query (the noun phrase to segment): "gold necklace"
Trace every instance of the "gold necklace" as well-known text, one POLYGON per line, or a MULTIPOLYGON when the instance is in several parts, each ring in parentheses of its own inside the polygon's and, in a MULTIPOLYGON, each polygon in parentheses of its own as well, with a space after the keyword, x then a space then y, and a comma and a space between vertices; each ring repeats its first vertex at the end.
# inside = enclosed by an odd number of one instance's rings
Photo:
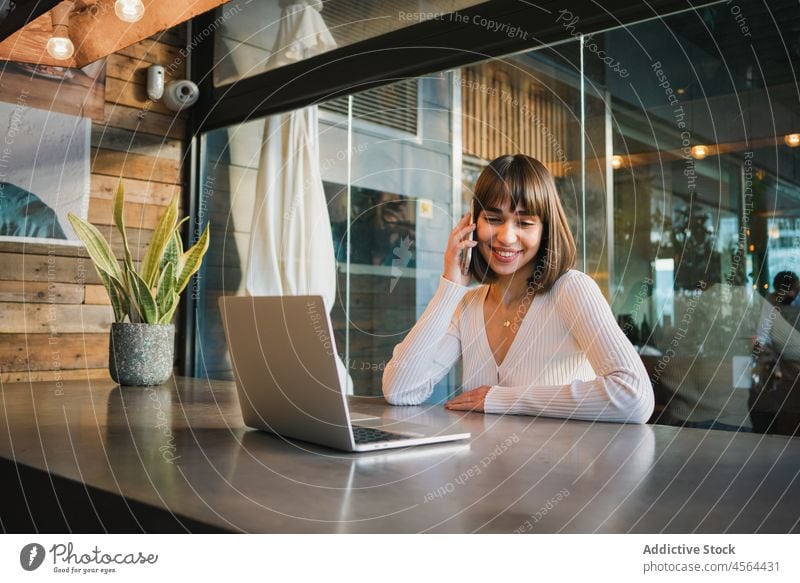
MULTIPOLYGON (((520 302, 521 305, 522 303, 527 296, 531 294, 531 288, 529 287, 525 294, 520 302)), ((506 318, 503 322, 503 326, 507 328, 511 325, 511 321, 507 319, 506 318)), ((531 299, 531 303, 536 294, 535 289, 533 292, 533 296, 531 299)))

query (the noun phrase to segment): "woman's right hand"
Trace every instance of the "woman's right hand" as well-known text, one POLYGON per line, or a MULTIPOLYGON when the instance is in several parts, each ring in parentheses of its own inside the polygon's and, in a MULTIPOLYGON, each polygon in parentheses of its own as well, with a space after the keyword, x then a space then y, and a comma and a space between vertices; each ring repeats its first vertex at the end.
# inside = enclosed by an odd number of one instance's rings
POLYGON ((450 281, 466 286, 470 283, 471 278, 471 274, 463 275, 461 272, 461 251, 476 246, 478 242, 471 239, 471 235, 476 226, 475 224, 470 224, 470 214, 466 213, 457 224, 451 233, 449 238, 447 247, 444 254, 444 271, 443 276, 450 281))

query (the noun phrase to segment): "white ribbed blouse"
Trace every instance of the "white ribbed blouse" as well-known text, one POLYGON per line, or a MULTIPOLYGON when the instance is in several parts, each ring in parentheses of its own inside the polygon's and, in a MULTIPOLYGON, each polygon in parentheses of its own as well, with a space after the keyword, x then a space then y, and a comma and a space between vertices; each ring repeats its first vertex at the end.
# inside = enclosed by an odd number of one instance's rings
POLYGON ((617 422, 646 423, 654 410, 654 395, 647 373, 636 351, 617 324, 610 308, 596 283, 588 275, 576 270, 569 270, 559 278, 549 292, 535 296, 501 365, 497 365, 486 335, 483 307, 489 286, 466 287, 440 276, 439 286, 423 314, 404 340, 396 346, 383 374, 382 390, 387 402, 396 405, 418 405, 430 396, 436 383, 463 357, 462 391, 468 391, 484 385, 490 386, 484 405, 485 412, 538 415, 563 418, 617 422))

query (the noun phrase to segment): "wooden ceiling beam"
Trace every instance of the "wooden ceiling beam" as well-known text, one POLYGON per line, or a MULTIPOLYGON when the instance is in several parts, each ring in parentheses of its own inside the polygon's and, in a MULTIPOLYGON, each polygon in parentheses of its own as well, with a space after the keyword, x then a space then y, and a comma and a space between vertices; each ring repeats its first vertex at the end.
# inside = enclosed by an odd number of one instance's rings
POLYGON ((46 45, 53 32, 52 13, 44 13, 0 43, 0 60, 6 60, 65 67, 81 67, 165 30, 180 24, 225 3, 230 0, 143 0, 146 8, 144 17, 136 23, 122 22, 114 12, 114 0, 77 0, 69 21, 69 35, 75 47, 75 54, 71 60, 55 60, 46 51, 46 45))

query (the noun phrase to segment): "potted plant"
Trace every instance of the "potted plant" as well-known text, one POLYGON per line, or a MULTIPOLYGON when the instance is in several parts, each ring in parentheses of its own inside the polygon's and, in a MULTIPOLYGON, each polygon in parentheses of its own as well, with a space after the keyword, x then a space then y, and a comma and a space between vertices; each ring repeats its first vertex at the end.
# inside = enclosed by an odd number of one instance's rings
POLYGON ((188 216, 178 222, 178 196, 174 197, 167 207, 154 232, 146 252, 137 271, 129 247, 123 218, 124 190, 120 181, 113 203, 113 220, 120 233, 125 257, 120 265, 105 238, 93 225, 71 213, 68 217, 73 229, 84 244, 110 299, 115 320, 111 327, 109 357, 109 368, 112 378, 121 385, 142 386, 160 384, 166 381, 172 373, 174 346, 174 327, 172 320, 179 304, 180 295, 200 266, 209 244, 209 229, 207 225, 196 244, 184 251, 179 229, 188 216))

